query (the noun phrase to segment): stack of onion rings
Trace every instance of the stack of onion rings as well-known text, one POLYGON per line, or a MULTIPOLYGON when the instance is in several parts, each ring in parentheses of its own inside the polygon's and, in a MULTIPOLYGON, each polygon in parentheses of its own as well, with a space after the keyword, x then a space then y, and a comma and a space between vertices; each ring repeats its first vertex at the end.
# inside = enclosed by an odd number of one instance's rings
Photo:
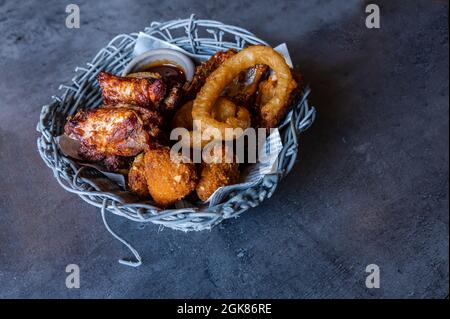
POLYGON ((224 122, 219 121, 212 116, 213 107, 224 89, 240 72, 259 64, 267 65, 276 73, 277 83, 274 95, 268 102, 261 106, 260 112, 260 116, 264 124, 268 126, 273 124, 275 119, 279 118, 279 114, 284 113, 288 105, 288 101, 292 90, 292 83, 293 79, 290 69, 285 60, 284 57, 268 46, 256 45, 244 49, 228 59, 217 68, 207 79, 205 84, 197 95, 194 101, 192 111, 192 116, 194 121, 200 121, 202 131, 213 128, 219 130, 225 140, 225 133, 227 128, 238 128, 240 123, 239 118, 234 117, 230 117, 224 122))
MULTIPOLYGON (((189 132, 190 137, 189 140, 190 145, 187 145, 185 138, 182 140, 184 146, 195 147, 203 147, 212 140, 221 138, 220 131, 215 131, 210 128, 209 130, 193 130, 195 125, 198 128, 202 123, 194 125, 195 121, 192 116, 192 112, 194 101, 189 101, 182 106, 176 113, 172 121, 172 128, 186 128, 189 132)), ((251 121, 250 114, 246 108, 236 106, 235 104, 225 97, 222 96, 217 99, 211 112, 211 116, 216 120, 226 124, 228 128, 240 128, 243 130, 251 126, 251 121)), ((226 134, 224 139, 234 139, 236 134, 226 134)))

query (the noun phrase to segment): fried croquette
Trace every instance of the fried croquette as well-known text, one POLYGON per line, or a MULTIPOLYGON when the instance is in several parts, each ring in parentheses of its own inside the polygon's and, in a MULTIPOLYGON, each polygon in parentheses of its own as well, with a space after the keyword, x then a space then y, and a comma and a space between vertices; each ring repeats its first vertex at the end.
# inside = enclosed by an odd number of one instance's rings
POLYGON ((140 197, 149 197, 149 192, 146 178, 145 171, 144 152, 136 156, 129 171, 128 176, 128 185, 131 191, 136 194, 140 197))
POLYGON ((194 190, 198 179, 196 168, 194 164, 189 162, 185 162, 181 155, 177 154, 171 154, 169 147, 158 146, 147 151, 144 156, 145 168, 145 172, 149 193, 157 204, 163 207, 169 206, 182 199, 194 190))
POLYGON ((230 160, 225 159, 229 157, 224 148, 222 151, 222 156, 216 156, 221 153, 213 152, 211 160, 207 163, 203 162, 201 165, 201 176, 196 188, 196 192, 198 196, 202 201, 206 201, 219 187, 221 187, 238 183, 240 174, 239 169, 239 165, 234 159, 230 160))

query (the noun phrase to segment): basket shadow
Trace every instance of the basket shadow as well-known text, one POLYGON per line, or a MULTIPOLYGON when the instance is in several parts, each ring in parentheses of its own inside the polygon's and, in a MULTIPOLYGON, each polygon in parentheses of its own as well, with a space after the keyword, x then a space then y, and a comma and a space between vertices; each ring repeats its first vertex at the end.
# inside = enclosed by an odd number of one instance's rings
POLYGON ((332 164, 335 160, 333 154, 336 150, 334 148, 339 139, 345 141, 345 132, 344 128, 345 117, 341 106, 347 103, 345 100, 341 99, 339 94, 344 89, 338 85, 339 81, 336 75, 324 67, 316 66, 312 63, 304 62, 305 67, 301 70, 311 89, 311 94, 309 98, 309 105, 315 107, 317 111, 317 115, 314 123, 308 130, 300 135, 298 141, 299 145, 296 163, 291 171, 280 183, 276 194, 281 195, 284 191, 299 190, 313 181, 318 175, 322 168, 332 164))

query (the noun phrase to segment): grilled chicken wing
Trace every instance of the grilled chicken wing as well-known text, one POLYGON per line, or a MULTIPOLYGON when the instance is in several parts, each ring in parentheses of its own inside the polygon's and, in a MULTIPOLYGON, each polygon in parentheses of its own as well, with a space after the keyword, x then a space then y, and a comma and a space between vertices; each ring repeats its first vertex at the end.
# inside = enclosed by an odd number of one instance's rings
POLYGON ((178 107, 179 106, 182 99, 182 86, 179 82, 171 87, 169 91, 160 108, 162 114, 170 116, 178 107))
POLYGON ((156 138, 160 136, 161 130, 160 128, 163 124, 163 118, 158 111, 151 110, 141 107, 135 105, 122 103, 117 103, 119 104, 101 106, 104 108, 123 108, 133 110, 138 114, 144 123, 145 128, 148 133, 152 137, 156 138))
POLYGON ((138 108, 123 105, 122 107, 105 107, 92 110, 84 110, 80 111, 74 116, 69 118, 65 126, 65 131, 66 135, 94 148, 99 153, 105 155, 134 156, 147 149, 150 142, 150 135, 154 136, 157 135, 157 126, 152 122, 150 114, 138 108), (149 128, 151 124, 154 128, 149 128))
POLYGON ((166 94, 167 89, 166 85, 162 79, 158 78, 123 77, 116 76, 102 71, 97 78, 99 84, 102 89, 103 98, 105 104, 123 103, 132 104, 151 109, 155 109, 164 98, 166 94))
POLYGON ((128 169, 132 160, 132 157, 128 157, 113 155, 105 155, 98 152, 95 147, 86 144, 81 141, 80 146, 78 151, 78 155, 84 160, 90 162, 95 162, 105 167, 107 171, 111 171, 115 172, 119 171, 123 169, 128 169))

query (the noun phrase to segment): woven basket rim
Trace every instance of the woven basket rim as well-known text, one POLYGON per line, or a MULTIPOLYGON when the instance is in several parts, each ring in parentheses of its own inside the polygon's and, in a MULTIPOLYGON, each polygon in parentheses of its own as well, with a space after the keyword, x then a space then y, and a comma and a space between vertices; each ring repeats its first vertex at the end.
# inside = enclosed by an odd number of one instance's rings
MULTIPOLYGON (((72 80, 72 85, 60 85, 63 94, 52 97, 53 102, 42 107, 38 130, 41 134, 37 141, 39 153, 46 164, 52 169, 56 179, 64 189, 77 194, 88 203, 117 215, 139 222, 150 222, 171 228, 185 231, 209 229, 225 219, 238 216, 249 208, 254 207, 273 194, 280 179, 290 171, 295 161, 298 149, 297 135, 311 125, 315 117, 315 108, 308 105, 309 89, 305 90, 296 105, 291 106, 282 131, 283 149, 279 156, 279 169, 275 174, 267 175, 258 185, 239 191, 220 204, 213 207, 174 209, 163 210, 145 203, 124 203, 122 199, 114 194, 96 189, 95 183, 82 175, 85 168, 79 166, 72 160, 61 153, 54 140, 64 118, 70 110, 75 110, 83 105, 97 100, 92 79, 100 70, 102 65, 118 70, 125 67, 130 57, 130 49, 134 46, 138 33, 119 34, 111 40, 107 46, 100 50, 86 66, 75 68, 76 75, 72 80)), ((267 44, 245 29, 212 20, 197 20, 194 15, 186 19, 180 19, 163 22, 152 22, 144 32, 180 46, 194 54, 208 55, 218 48, 226 49, 231 45, 239 49, 248 44, 267 44), (185 37, 172 37, 171 31, 185 29, 185 37), (200 27, 211 34, 211 38, 199 38, 200 27), (235 38, 235 42, 225 41, 226 36, 235 38)))

